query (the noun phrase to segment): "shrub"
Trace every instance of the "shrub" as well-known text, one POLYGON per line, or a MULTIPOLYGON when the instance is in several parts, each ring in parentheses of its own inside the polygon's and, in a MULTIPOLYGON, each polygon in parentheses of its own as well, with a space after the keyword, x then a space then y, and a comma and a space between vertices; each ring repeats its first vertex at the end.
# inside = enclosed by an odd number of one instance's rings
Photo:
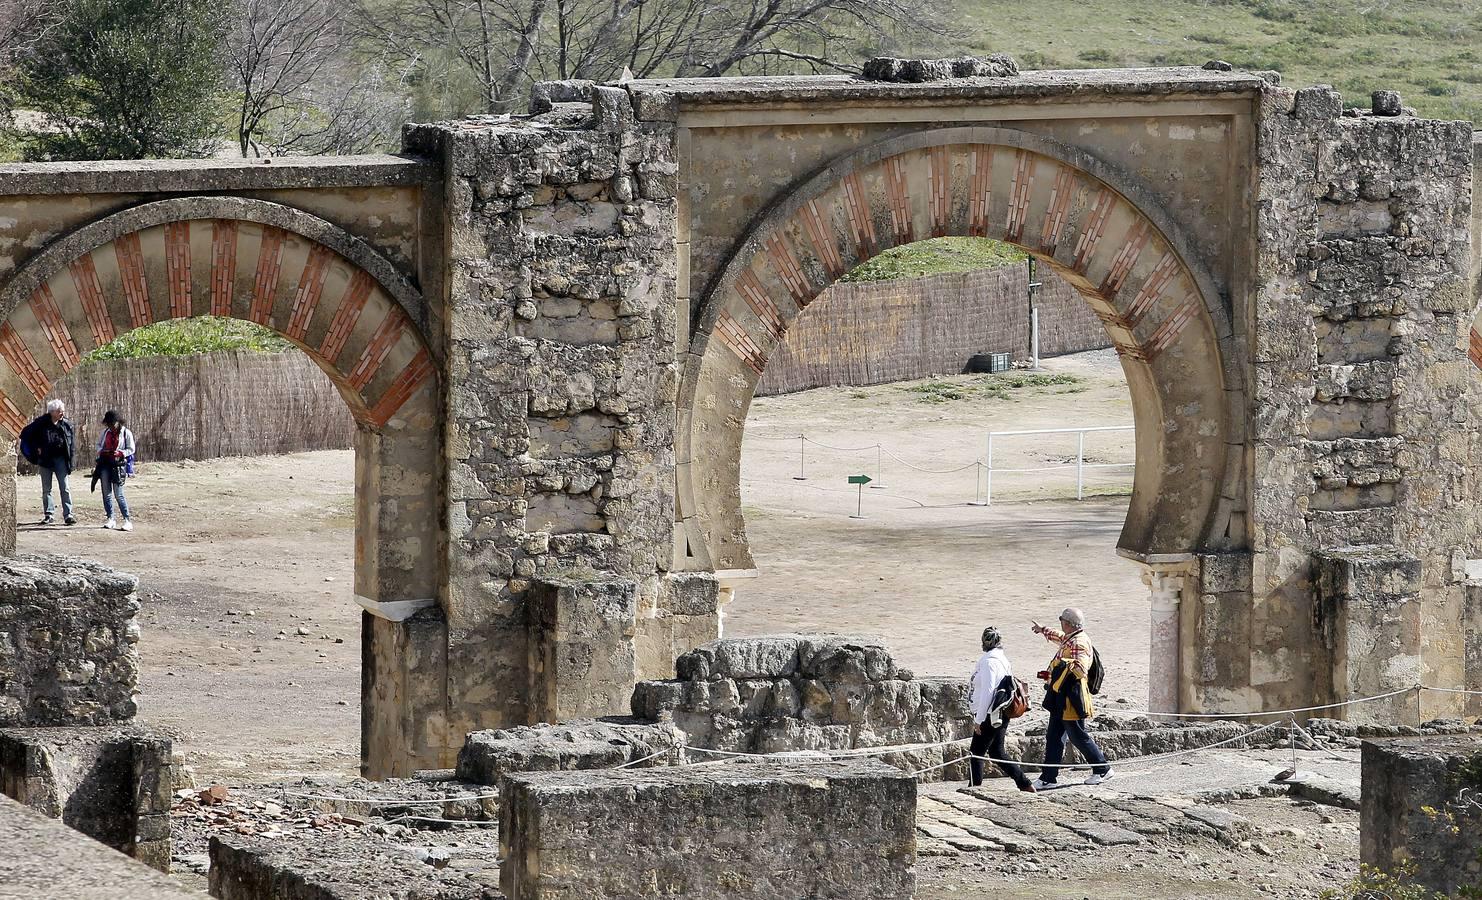
POLYGON ((242 320, 205 316, 196 318, 165 321, 132 330, 111 342, 88 353, 82 358, 84 363, 102 360, 143 358, 161 356, 182 356, 222 350, 247 350, 263 352, 281 352, 295 346, 267 328, 242 320))

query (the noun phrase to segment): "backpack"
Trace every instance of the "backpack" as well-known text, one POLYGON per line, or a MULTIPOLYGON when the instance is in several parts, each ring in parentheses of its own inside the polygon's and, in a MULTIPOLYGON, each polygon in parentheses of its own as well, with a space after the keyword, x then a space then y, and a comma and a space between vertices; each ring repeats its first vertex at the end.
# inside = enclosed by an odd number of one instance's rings
POLYGON ((1099 694, 1103 683, 1105 672, 1098 650, 1093 645, 1093 660, 1087 674, 1087 688, 1092 695, 1099 694))

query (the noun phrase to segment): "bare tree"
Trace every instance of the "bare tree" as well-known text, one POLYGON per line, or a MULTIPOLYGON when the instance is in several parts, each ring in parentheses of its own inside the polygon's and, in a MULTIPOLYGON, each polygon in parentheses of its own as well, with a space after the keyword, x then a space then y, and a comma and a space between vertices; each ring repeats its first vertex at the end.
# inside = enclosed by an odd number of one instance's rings
POLYGON ((551 0, 392 0, 388 2, 361 3, 356 17, 365 35, 392 58, 408 65, 426 64, 429 56, 452 52, 479 84, 485 112, 503 113, 517 107, 530 80, 531 65, 551 0))
POLYGON ((308 91, 328 74, 345 42, 344 9, 338 0, 237 0, 235 19, 229 36, 228 49, 230 66, 239 96, 236 131, 241 155, 260 154, 263 133, 273 117, 296 112, 295 107, 305 101, 308 91))
POLYGON ((363 33, 384 52, 411 66, 431 66, 436 59, 450 52, 479 86, 484 111, 495 113, 515 111, 532 81, 543 78, 611 80, 628 68, 636 77, 678 76, 709 77, 728 74, 810 71, 855 71, 872 51, 893 46, 898 35, 943 37, 949 33, 940 20, 941 6, 927 0, 359 0, 363 33))

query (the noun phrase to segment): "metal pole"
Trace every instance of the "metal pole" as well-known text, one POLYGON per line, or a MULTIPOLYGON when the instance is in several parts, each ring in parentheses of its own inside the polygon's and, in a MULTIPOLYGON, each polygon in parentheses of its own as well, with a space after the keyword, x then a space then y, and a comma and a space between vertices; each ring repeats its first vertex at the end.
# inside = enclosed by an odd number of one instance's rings
POLYGON ((1038 311, 1037 307, 1033 307, 1030 311, 1031 360, 1032 364, 1032 369, 1037 371, 1040 367, 1039 356, 1039 326, 1038 311))
POLYGON ((993 469, 993 432, 989 431, 987 441, 985 475, 985 506, 991 506, 992 473, 993 469))
POLYGON ((800 432, 799 437, 800 444, 799 473, 793 480, 807 480, 805 472, 805 435, 800 432))
POLYGON ((862 498, 864 485, 859 483, 857 494, 857 513, 849 517, 859 519, 865 518, 862 513, 862 498))
POLYGON ((875 481, 868 486, 873 489, 883 489, 885 486, 883 482, 882 453, 882 448, 881 444, 877 443, 875 448, 877 451, 877 468, 875 481))
POLYGON ((1083 480, 1084 458, 1084 438, 1085 432, 1081 430, 1078 434, 1077 480, 1077 500, 1083 500, 1083 480))

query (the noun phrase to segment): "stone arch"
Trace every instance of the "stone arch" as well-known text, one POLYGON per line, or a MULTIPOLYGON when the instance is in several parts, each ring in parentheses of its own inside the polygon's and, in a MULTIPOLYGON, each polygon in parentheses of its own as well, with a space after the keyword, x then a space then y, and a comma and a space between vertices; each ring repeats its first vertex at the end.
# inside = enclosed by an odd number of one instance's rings
POLYGON ((13 439, 27 419, 26 411, 89 351, 134 328, 169 319, 205 315, 239 318, 269 327, 301 348, 331 377, 360 425, 378 430, 435 376, 435 364, 421 330, 425 313, 420 294, 375 250, 327 221, 283 205, 240 197, 189 197, 146 203, 89 223, 52 242, 17 271, 0 294, 0 428, 13 439))
POLYGON ((1138 463, 1129 511, 1118 545, 1121 554, 1150 563, 1180 561, 1198 552, 1243 545, 1243 380, 1229 317, 1214 282, 1166 212, 1130 178, 1088 154, 1047 138, 1001 127, 962 127, 926 131, 881 142, 839 158, 789 192, 758 217, 704 293, 695 309, 679 402, 676 568, 728 571, 753 568, 740 507, 739 471, 742 430, 757 380, 792 319, 844 273, 885 249, 931 237, 961 234, 993 238, 1025 248, 1078 288, 1105 326, 1123 362, 1133 399, 1138 463))

